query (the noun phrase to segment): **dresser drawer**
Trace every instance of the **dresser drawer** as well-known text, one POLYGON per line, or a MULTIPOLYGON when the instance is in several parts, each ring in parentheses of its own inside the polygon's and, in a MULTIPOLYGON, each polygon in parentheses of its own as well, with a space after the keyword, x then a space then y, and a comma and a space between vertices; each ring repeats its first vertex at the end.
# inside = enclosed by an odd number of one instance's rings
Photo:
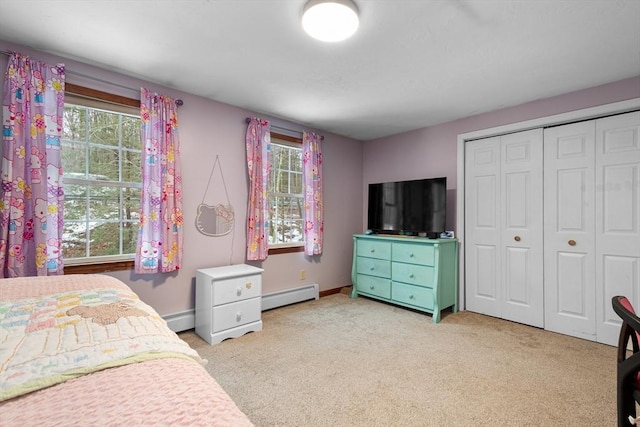
POLYGON ((356 269, 357 274, 363 274, 386 278, 391 278, 391 262, 388 260, 377 259, 373 258, 362 257, 358 256, 356 262, 357 262, 356 269))
POLYGON ((433 310, 435 305, 434 300, 434 294, 432 289, 423 287, 393 282, 392 285, 392 300, 426 309, 433 310))
POLYGON ((392 246, 392 260, 407 263, 421 264, 423 265, 434 266, 435 256, 434 258, 435 250, 434 246, 430 245, 409 244, 394 243, 392 246))
POLYGON ((261 320, 261 298, 258 297, 246 300, 213 307, 212 311, 213 329, 213 333, 261 320))
POLYGON ((434 267, 411 264, 406 263, 392 262, 392 276, 394 281, 402 282, 432 288, 434 283, 434 267))
POLYGON ((389 279, 385 279, 381 278, 358 274, 357 279, 357 291, 360 292, 385 298, 389 299, 391 296, 391 283, 389 279))
POLYGON ((368 240, 357 240, 356 247, 357 255, 372 258, 385 259, 389 259, 391 255, 391 243, 387 242, 372 240, 368 240))
POLYGON ((213 281, 213 292, 212 305, 214 306, 261 296, 261 275, 255 274, 257 275, 251 275, 233 278, 216 280, 213 281))

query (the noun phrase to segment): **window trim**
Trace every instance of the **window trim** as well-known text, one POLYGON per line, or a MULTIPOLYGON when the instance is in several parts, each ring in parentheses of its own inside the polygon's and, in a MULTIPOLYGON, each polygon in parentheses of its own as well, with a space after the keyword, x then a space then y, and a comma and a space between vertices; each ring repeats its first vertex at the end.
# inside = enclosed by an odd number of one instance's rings
MULTIPOLYGON (((290 243, 285 243, 274 245, 269 245, 268 251, 268 255, 275 255, 279 254, 290 253, 303 252, 305 243, 304 241, 300 242, 290 243)), ((302 147, 302 138, 283 134, 271 131, 270 133, 270 137, 277 140, 290 143, 287 145, 294 146, 298 146, 302 147)))
MULTIPOLYGON (((130 270, 134 269, 134 262, 135 254, 128 256, 122 256, 106 257, 102 260, 97 257, 87 262, 75 259, 68 261, 69 265, 65 260, 64 274, 82 274, 101 273, 113 271, 117 271, 130 270)), ((65 96, 67 94, 87 99, 92 99, 116 105, 140 109, 140 100, 126 97, 66 82, 65 85, 65 96)))

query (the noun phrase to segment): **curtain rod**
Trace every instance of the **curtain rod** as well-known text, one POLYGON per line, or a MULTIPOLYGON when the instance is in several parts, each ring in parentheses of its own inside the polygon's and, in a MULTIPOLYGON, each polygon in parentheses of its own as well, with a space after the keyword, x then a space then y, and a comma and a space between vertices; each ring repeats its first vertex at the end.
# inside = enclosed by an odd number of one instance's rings
MULTIPOLYGON (((273 125, 270 127, 276 130, 279 130, 292 133, 302 136, 302 132, 300 131, 295 130, 275 125, 273 125)), ((247 124, 251 122, 251 117, 246 117, 245 121, 247 124)), ((321 140, 324 140, 324 136, 320 135, 321 140)))
MULTIPOLYGON (((118 87, 132 91, 138 94, 140 93, 140 89, 136 89, 117 83, 107 80, 88 75, 78 72, 71 70, 65 69, 65 72, 73 75, 89 79, 95 81, 118 87)), ((177 106, 181 106, 185 104, 182 99, 176 99, 175 102, 177 106)), ((0 54, 2 54, 6 56, 10 56, 12 52, 3 50, 0 50, 0 54)))

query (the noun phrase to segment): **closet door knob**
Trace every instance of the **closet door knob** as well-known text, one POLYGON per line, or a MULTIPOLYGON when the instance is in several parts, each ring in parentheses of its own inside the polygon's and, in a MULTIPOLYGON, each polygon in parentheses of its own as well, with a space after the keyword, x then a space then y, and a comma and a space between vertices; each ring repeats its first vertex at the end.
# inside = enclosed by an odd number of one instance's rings
POLYGON ((515 242, 516 241, 517 242, 521 241, 521 237, 517 235, 514 237, 515 242))
POLYGON ((574 246, 576 245, 576 241, 574 240, 569 240, 568 243, 570 246, 574 246))

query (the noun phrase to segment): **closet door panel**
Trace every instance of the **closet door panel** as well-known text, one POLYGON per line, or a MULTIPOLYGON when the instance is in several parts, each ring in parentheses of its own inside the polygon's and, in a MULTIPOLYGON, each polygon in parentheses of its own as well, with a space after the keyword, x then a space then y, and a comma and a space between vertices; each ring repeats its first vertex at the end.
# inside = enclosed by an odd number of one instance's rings
POLYGON ((589 255, 584 253, 570 252, 565 252, 559 251, 557 254, 557 276, 555 280, 563 285, 555 289, 556 295, 551 296, 557 301, 557 312, 566 318, 572 318, 581 321, 593 322, 591 303, 591 295, 593 292, 593 288, 588 287, 589 281, 588 276, 591 268, 588 263, 589 255))
POLYGON ((500 263, 499 237, 500 211, 499 207, 500 145, 499 138, 491 138, 465 144, 465 188, 467 188, 465 204, 466 266, 466 305, 469 310, 480 313, 500 317, 501 313, 500 304, 500 263))
POLYGON ((544 129, 544 329, 592 340, 596 338, 595 275, 595 258, 594 223, 595 219, 594 176, 595 123, 590 121, 544 129))
POLYGON ((621 323, 611 306, 611 298, 616 295, 624 295, 628 297, 636 309, 640 311, 640 138, 640 111, 596 120, 596 222, 595 226, 596 242, 596 278, 597 312, 597 341, 613 345, 616 344, 621 323))
POLYGON ((543 295, 543 268, 542 187, 543 133, 542 128, 501 136, 502 153, 501 184, 502 215, 501 246, 503 251, 502 280, 502 318, 542 328, 544 318, 543 295))

